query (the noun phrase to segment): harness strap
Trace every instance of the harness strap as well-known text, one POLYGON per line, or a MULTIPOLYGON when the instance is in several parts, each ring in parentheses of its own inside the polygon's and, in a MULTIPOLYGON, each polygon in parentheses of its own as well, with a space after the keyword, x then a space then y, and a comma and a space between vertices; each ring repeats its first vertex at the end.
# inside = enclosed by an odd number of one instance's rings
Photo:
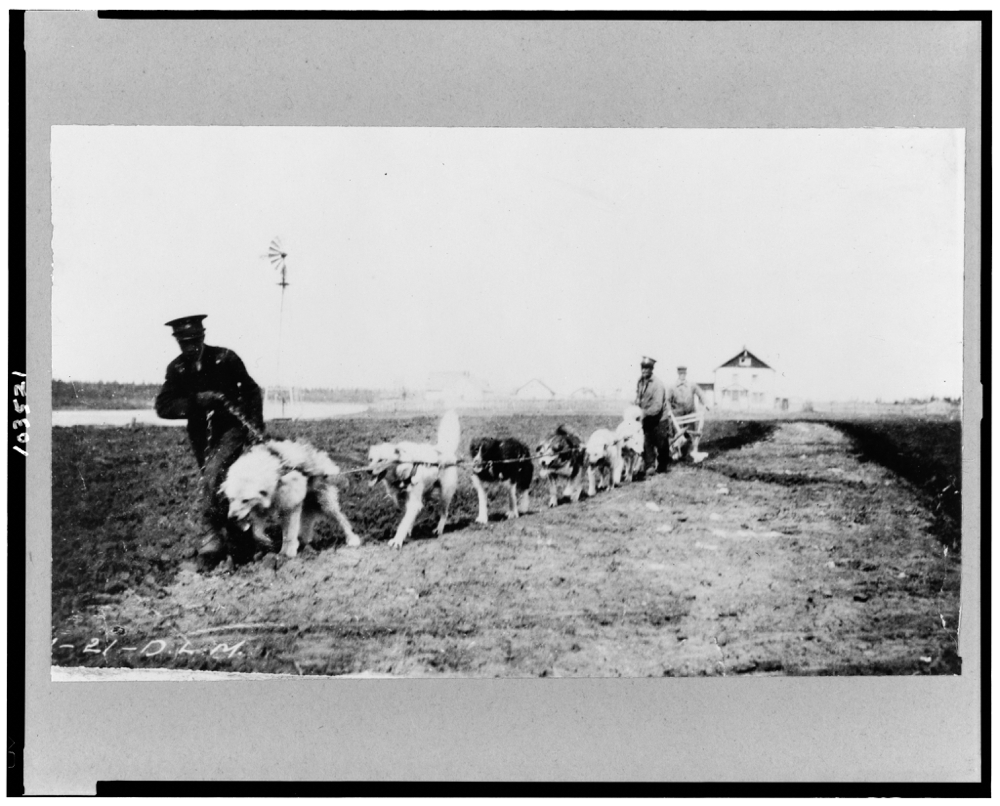
POLYGON ((264 445, 270 454, 278 459, 282 471, 286 471, 295 469, 293 465, 289 464, 286 458, 274 448, 272 444, 265 442, 264 445))

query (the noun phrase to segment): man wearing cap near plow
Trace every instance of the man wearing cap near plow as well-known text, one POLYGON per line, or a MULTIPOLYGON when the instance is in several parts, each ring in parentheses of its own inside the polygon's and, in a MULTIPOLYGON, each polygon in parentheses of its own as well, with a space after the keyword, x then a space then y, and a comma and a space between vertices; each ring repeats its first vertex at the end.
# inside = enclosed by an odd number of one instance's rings
POLYGON ((189 440, 200 469, 208 534, 198 551, 202 563, 210 566, 220 559, 233 544, 226 536, 243 537, 234 527, 230 533, 227 503, 222 500, 219 488, 229 467, 249 443, 264 437, 263 400, 261 389, 248 374, 242 361, 232 350, 205 344, 204 315, 177 318, 168 322, 181 349, 181 354, 168 365, 165 382, 155 401, 155 409, 159 417, 166 419, 186 419, 189 440))
MULTIPOLYGON (((682 365, 677 367, 678 379, 667 391, 667 403, 676 418, 697 413, 696 398, 700 401, 705 410, 709 408, 702 389, 698 385, 689 383, 687 379, 687 367, 682 365)), ((703 460, 708 455, 699 452, 699 444, 702 436, 703 418, 699 418, 698 422, 686 430, 691 442, 691 450, 690 455, 693 462, 697 463, 703 460)), ((681 458, 681 446, 671 453, 671 459, 676 460, 681 458)), ((670 445, 677 435, 671 422, 670 445)))
POLYGON ((643 467, 644 477, 649 478, 657 473, 658 447, 661 441, 660 424, 666 413, 666 393, 663 383, 652 374, 656 360, 644 355, 641 361, 641 376, 638 382, 635 405, 642 409, 642 426, 644 434, 643 467))

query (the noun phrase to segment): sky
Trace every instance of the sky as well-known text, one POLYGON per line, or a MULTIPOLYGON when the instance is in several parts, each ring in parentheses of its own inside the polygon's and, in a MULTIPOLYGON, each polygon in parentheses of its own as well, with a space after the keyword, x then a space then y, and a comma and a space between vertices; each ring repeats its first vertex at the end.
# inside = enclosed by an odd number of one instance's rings
POLYGON ((669 382, 681 362, 695 381, 712 382, 714 370, 745 348, 776 370, 779 395, 818 400, 884 400, 961 394, 964 194, 964 131, 952 129, 581 129, 60 126, 52 128, 53 298, 53 379, 158 383, 178 350, 164 321, 206 313, 207 343, 234 348, 258 383, 333 388, 423 388, 431 372, 466 371, 505 394, 536 377, 563 395, 585 386, 601 394, 632 393, 643 354, 658 359, 657 374, 669 382), (283 294, 266 252, 276 236, 286 250, 288 287, 283 294))

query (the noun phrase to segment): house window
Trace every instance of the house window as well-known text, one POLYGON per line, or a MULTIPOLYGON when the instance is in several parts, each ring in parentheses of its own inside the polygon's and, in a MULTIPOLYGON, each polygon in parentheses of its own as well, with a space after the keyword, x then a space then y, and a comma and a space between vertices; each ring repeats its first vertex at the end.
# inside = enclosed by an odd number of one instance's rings
POLYGON ((752 382, 755 383, 758 381, 758 376, 757 374, 753 374, 752 377, 752 382))

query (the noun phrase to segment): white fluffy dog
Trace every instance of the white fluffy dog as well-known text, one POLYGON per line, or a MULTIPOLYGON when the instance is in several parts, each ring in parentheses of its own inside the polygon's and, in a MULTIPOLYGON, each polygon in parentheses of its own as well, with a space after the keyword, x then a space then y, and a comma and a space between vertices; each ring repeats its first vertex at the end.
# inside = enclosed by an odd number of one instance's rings
POLYGON ((393 539, 388 542, 390 547, 399 549, 410 534, 427 495, 436 487, 441 490, 442 510, 437 529, 438 536, 443 534, 449 510, 458 482, 457 455, 460 439, 460 427, 457 415, 452 409, 444 414, 439 424, 437 445, 407 442, 379 444, 371 447, 369 453, 370 488, 382 480, 393 502, 400 506, 402 495, 406 495, 405 512, 393 539))
POLYGON ((644 448, 644 433, 642 429, 642 409, 633 405, 625 408, 623 415, 623 421, 617 427, 615 433, 621 449, 623 468, 623 480, 631 482, 633 478, 634 473, 641 465, 644 448))
POLYGON ((336 520, 344 532, 349 546, 359 546, 361 541, 340 509, 333 478, 339 474, 339 469, 327 454, 306 443, 294 441, 274 440, 251 447, 232 464, 220 489, 229 501, 229 515, 243 530, 252 529, 255 539, 263 545, 272 545, 264 529, 270 519, 277 518, 283 528, 282 553, 289 557, 297 555, 300 539, 303 544, 310 544, 315 520, 324 515, 336 520))
POLYGON ((609 476, 609 482, 599 486, 612 488, 620 484, 623 471, 621 449, 615 433, 607 429, 598 429, 589 438, 586 445, 586 457, 588 481, 588 497, 596 496, 599 475, 602 481, 605 474, 609 476))

